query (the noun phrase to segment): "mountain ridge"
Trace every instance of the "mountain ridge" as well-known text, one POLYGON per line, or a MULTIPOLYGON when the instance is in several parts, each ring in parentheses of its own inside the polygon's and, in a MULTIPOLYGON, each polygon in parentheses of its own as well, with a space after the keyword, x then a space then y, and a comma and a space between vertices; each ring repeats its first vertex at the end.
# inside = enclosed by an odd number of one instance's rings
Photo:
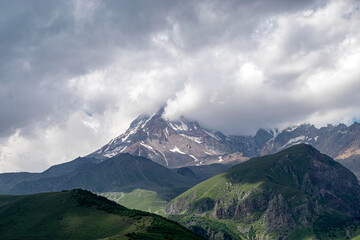
POLYGON ((51 192, 81 188, 97 192, 128 192, 138 188, 155 191, 165 196, 170 199, 192 186, 196 184, 196 180, 188 178, 150 160, 143 157, 133 156, 127 153, 118 155, 114 157, 98 163, 89 162, 82 165, 73 171, 67 174, 59 176, 42 178, 28 181, 24 181, 14 186, 8 193, 11 194, 32 194, 42 192, 51 192))
POLYGON ((193 187, 170 202, 166 210, 171 219, 178 221, 192 230, 210 239, 242 239, 246 238, 255 239, 303 239, 308 238, 332 239, 331 234, 337 235, 337 239, 345 236, 350 227, 353 235, 359 230, 360 210, 360 186, 354 174, 340 164, 309 145, 299 144, 272 155, 254 158, 246 162, 237 165, 225 172, 209 179, 193 187), (327 225, 323 225, 318 221, 328 221, 327 225), (306 236, 299 237, 303 232, 306 236))
POLYGON ((101 148, 86 157, 101 159, 102 160, 120 153, 129 153, 133 155, 146 157, 158 163, 170 168, 183 167, 195 165, 204 165, 214 163, 229 163, 234 164, 245 161, 251 158, 275 153, 284 149, 300 143, 310 144, 349 168, 360 178, 360 124, 356 122, 349 126, 342 124, 334 126, 330 124, 325 127, 318 128, 310 124, 302 124, 282 129, 268 129, 260 128, 254 136, 226 135, 218 131, 214 131, 201 127, 199 123, 182 117, 175 121, 171 121, 163 117, 164 107, 151 115, 141 115, 132 122, 126 132, 113 139, 101 148))

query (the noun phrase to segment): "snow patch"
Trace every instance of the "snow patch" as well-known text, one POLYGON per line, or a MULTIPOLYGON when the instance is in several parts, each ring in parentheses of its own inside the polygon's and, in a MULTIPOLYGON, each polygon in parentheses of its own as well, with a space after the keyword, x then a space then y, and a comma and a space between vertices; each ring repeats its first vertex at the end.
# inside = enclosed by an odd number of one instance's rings
POLYGON ((142 141, 141 140, 140 145, 141 145, 150 150, 153 151, 153 147, 150 146, 146 144, 142 141))
POLYGON ((125 146, 124 148, 120 150, 120 154, 121 153, 126 149, 127 149, 128 146, 125 146))
POLYGON ((142 140, 140 143, 141 146, 143 146, 152 152, 156 155, 158 155, 153 147, 144 143, 142 140))
MULTIPOLYGON (((199 161, 195 156, 191 155, 188 155, 193 158, 195 162, 199 162, 199 161)), ((201 164, 201 163, 200 162, 200 164, 201 164)))
POLYGON ((157 113, 156 112, 152 114, 141 126, 141 128, 144 128, 146 125, 157 113))
POLYGON ((338 133, 344 134, 349 133, 347 131, 343 131, 339 130, 338 133))
POLYGON ((211 155, 217 155, 221 154, 217 152, 212 149, 206 149, 210 152, 205 151, 206 154, 211 155))
POLYGON ((168 160, 167 160, 165 155, 162 151, 158 150, 157 151, 161 153, 166 163, 166 166, 168 166, 168 160))
POLYGON ((295 144, 303 142, 307 139, 306 138, 305 136, 300 136, 289 140, 286 144, 282 146, 282 149, 295 144))
POLYGON ((166 137, 170 136, 169 135, 168 128, 167 126, 165 129, 165 133, 164 131, 166 137))
POLYGON ((272 129, 273 135, 273 139, 275 139, 280 133, 279 129, 275 128, 272 129))
POLYGON ((124 142, 128 139, 128 137, 132 135, 137 132, 138 128, 139 127, 135 127, 135 128, 129 130, 131 131, 127 132, 125 136, 121 138, 121 141, 124 142))
POLYGON ((298 128, 300 126, 298 125, 294 126, 293 126, 286 129, 285 131, 290 132, 291 132, 298 128))
POLYGON ((202 142, 202 138, 201 137, 197 137, 189 136, 184 134, 180 134, 180 135, 189 139, 196 142, 197 143, 201 144, 202 142))
POLYGON ((105 154, 102 156, 109 158, 110 158, 116 155, 116 153, 114 152, 106 154, 105 154))
POLYGON ((223 161, 222 156, 219 156, 219 162, 222 162, 223 161))
POLYGON ((214 138, 219 141, 221 140, 214 134, 210 132, 206 131, 204 132, 206 133, 210 136, 214 138))
POLYGON ((187 154, 183 152, 176 146, 172 149, 168 149, 172 152, 177 152, 181 154, 187 154))
POLYGON ((178 122, 182 123, 180 125, 175 123, 174 124, 170 123, 169 124, 171 127, 172 128, 176 131, 186 131, 188 130, 188 126, 184 123, 181 121, 178 122))

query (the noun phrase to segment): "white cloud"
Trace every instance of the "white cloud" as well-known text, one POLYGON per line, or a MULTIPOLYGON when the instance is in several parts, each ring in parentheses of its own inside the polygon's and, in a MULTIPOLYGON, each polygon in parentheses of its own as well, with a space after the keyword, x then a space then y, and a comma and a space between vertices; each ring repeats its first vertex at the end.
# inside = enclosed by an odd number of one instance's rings
POLYGON ((25 2, 21 5, 11 4, 12 10, 0 15, 9 21, 2 21, 2 39, 0 63, 0 137, 0 171, 43 170, 48 166, 88 154, 125 130, 133 118, 142 113, 151 113, 167 102, 166 115, 171 119, 182 115, 197 120, 204 126, 232 134, 252 134, 260 127, 273 127, 308 122, 321 126, 327 123, 351 122, 355 118, 359 118, 360 71, 357 65, 360 61, 360 20, 359 3, 355 1, 285 1, 280 0, 264 1, 253 1, 164 1, 123 1, 117 2, 79 1, 65 4, 45 1, 40 7, 34 8, 25 2), (22 21, 17 15, 23 15, 28 21, 22 21))
POLYGON ((185 83, 184 89, 177 92, 176 93, 176 97, 173 99, 169 99, 167 102, 165 110, 165 117, 173 120, 179 118, 181 113, 185 111, 192 111, 198 108, 204 98, 202 95, 201 89, 198 87, 190 83, 185 83))

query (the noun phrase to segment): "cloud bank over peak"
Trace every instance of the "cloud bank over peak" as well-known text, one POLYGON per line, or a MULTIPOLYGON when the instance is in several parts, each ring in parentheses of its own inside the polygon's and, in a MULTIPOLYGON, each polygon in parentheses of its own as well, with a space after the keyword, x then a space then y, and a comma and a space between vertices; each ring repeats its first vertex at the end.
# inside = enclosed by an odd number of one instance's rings
POLYGON ((165 116, 172 119, 182 116, 197 120, 206 127, 219 130, 229 134, 252 134, 260 127, 279 127, 307 122, 320 126, 329 123, 350 122, 360 118, 360 70, 357 64, 360 60, 360 14, 358 1, 290 1, 280 0, 234 1, 131 1, 34 1, 3 1, 0 16, 0 82, 0 172, 25 170, 40 171, 55 163, 59 163, 89 153, 125 130, 133 118, 142 113, 150 114, 166 103, 165 116))

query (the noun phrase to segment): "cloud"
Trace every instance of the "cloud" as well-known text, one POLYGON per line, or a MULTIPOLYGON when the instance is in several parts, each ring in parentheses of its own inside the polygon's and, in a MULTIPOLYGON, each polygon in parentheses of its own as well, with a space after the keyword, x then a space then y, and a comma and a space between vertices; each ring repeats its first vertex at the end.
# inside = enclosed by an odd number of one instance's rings
POLYGON ((182 115, 197 120, 204 126, 231 134, 252 134, 260 127, 278 127, 305 122, 321 125, 342 122, 349 123, 359 117, 360 84, 357 64, 360 59, 359 3, 355 1, 290 1, 284 0, 226 1, 40 1, 31 2, 27 1, 3 1, 0 16, 0 160, 0 172, 24 170, 39 171, 55 163, 60 163, 91 152, 125 130, 133 118, 142 113, 151 113, 167 102, 166 117, 175 118, 182 115))

